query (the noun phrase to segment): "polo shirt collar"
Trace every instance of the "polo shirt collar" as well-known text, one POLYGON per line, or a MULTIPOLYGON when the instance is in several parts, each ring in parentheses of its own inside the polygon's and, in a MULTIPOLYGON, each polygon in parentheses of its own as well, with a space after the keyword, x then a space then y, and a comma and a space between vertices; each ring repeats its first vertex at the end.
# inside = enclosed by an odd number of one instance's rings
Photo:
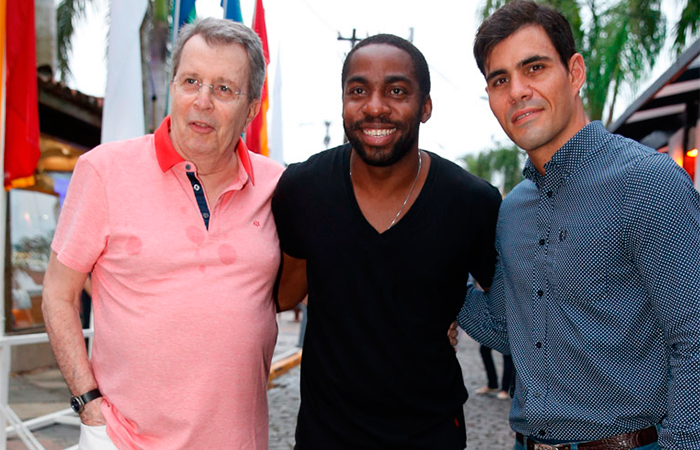
MULTIPOLYGON (((169 115, 164 119, 159 127, 154 134, 154 139, 156 156, 160 167, 163 172, 170 170, 174 165, 185 161, 174 148, 170 139, 169 133, 171 125, 171 119, 169 115)), ((235 151, 239 162, 239 167, 243 167, 245 174, 244 176, 239 170, 239 179, 244 185, 246 180, 241 178, 248 177, 254 186, 254 174, 249 152, 242 138, 239 138, 235 151)))

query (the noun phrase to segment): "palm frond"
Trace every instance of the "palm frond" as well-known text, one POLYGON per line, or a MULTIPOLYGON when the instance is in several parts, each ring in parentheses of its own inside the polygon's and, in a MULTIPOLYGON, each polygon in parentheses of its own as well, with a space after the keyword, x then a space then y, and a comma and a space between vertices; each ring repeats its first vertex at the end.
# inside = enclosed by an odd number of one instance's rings
POLYGON ((685 50, 686 43, 690 41, 693 36, 697 36, 700 29, 700 3, 696 0, 687 0, 687 3, 681 14, 680 18, 674 27, 675 38, 673 48, 678 55, 685 50))
POLYGON ((57 25, 56 30, 57 36, 57 58, 59 79, 64 82, 71 77, 71 73, 68 63, 72 47, 72 38, 75 30, 74 25, 77 21, 85 17, 86 2, 91 2, 94 0, 61 0, 57 8, 56 15, 57 25))

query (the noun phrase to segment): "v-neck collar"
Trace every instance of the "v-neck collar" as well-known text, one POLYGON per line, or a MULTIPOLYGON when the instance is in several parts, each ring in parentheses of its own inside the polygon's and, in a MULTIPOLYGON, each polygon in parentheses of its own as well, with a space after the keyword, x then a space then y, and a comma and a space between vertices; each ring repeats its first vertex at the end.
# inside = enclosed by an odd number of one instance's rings
POLYGON ((358 221, 367 232, 377 238, 383 239, 387 239, 393 235, 400 232, 403 227, 409 226, 403 222, 410 221, 414 221, 413 216, 417 215, 423 206, 423 200, 426 196, 425 192, 431 190, 435 173, 435 154, 425 150, 420 150, 430 156, 431 161, 426 179, 417 196, 416 199, 409 209, 404 212, 402 217, 390 228, 382 232, 380 232, 372 226, 363 213, 355 195, 350 176, 350 157, 352 150, 351 144, 347 144, 341 149, 342 167, 344 186, 348 200, 358 221))

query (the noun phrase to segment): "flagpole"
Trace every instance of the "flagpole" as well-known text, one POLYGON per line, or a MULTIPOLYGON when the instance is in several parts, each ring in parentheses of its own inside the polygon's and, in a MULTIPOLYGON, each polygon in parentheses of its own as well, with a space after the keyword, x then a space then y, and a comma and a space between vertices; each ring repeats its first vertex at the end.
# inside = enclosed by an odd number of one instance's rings
MULTIPOLYGON (((5 140, 6 92, 6 0, 0 0, 0 79, 1 83, 0 90, 0 166, 4 175, 5 140)), ((0 192, 0 256, 0 272, 2 276, 0 283, 3 300, 2 316, 0 320, 0 337, 4 337, 7 313, 5 297, 5 280, 6 241, 7 205, 8 194, 3 188, 0 192)), ((10 353, 10 345, 2 345, 0 349, 0 405, 7 405, 9 398, 9 376, 11 360, 10 353)), ((5 450, 7 437, 6 427, 7 419, 4 408, 0 412, 0 449, 5 450)))

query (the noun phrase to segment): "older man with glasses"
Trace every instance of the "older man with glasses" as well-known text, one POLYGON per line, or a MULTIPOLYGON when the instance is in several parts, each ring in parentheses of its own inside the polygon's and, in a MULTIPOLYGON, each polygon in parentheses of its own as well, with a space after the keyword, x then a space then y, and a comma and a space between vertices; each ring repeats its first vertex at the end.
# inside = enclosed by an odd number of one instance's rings
POLYGON ((261 43, 253 31, 241 24, 219 19, 206 19, 182 28, 173 54, 172 111, 153 135, 100 146, 79 159, 54 238, 45 284, 43 307, 50 339, 60 368, 74 396, 70 404, 82 419, 80 449, 266 449, 268 442, 266 384, 276 337, 275 310, 271 292, 280 261, 279 243, 270 209, 270 197, 283 169, 277 163, 249 152, 239 136, 259 110, 265 66, 261 43), (78 296, 88 274, 92 272, 95 330, 92 360, 88 360, 80 325, 78 296))

